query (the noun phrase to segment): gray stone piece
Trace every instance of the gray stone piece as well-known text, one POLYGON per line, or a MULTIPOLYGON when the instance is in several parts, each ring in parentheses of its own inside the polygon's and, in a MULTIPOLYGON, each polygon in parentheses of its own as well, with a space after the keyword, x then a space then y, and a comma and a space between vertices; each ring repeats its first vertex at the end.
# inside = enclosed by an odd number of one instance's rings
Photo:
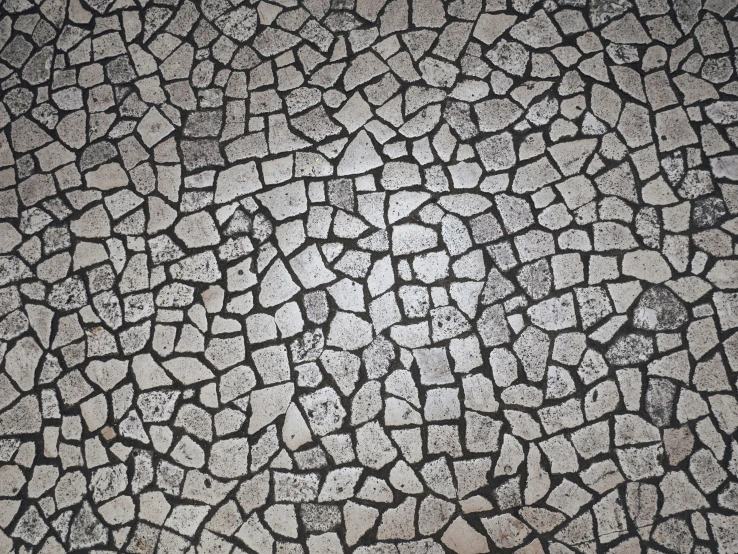
POLYGON ((481 554, 500 551, 527 554, 735 553, 738 549, 738 399, 738 113, 736 0, 561 1, 503 0, 317 0, 225 1, 4 0, 0 13, 0 553, 125 552, 131 554, 257 553, 262 554, 481 554))

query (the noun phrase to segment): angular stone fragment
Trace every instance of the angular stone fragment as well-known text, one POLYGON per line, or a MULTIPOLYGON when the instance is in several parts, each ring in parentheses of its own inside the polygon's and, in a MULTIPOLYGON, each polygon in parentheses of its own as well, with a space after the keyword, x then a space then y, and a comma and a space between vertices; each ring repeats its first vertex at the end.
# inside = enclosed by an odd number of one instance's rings
POLYGON ((241 6, 228 13, 221 15, 214 20, 215 25, 226 35, 240 42, 244 42, 253 36, 256 30, 258 17, 257 16, 257 11, 251 8, 245 6, 241 6))
POLYGON ((321 436, 336 430, 342 426, 346 413, 335 390, 329 387, 325 387, 311 394, 300 397, 299 401, 307 415, 308 421, 313 432, 321 436))
POLYGON ((315 245, 311 245, 298 254, 292 257, 289 264, 305 288, 313 288, 331 281, 335 278, 335 274, 331 270, 327 269, 319 252, 315 245))
POLYGON ((230 478, 239 477, 247 474, 247 467, 245 463, 241 463, 242 459, 244 462, 249 453, 249 445, 247 439, 240 439, 236 438, 215 442, 211 448, 208 464, 209 471, 214 475, 223 478, 230 478))
POLYGON ((218 244, 220 237, 216 226, 212 216, 208 213, 203 211, 185 217, 175 226, 174 231, 178 238, 182 240, 188 248, 196 248, 218 244))
POLYGON ((495 15, 486 13, 482 13, 479 17, 473 32, 474 37, 488 45, 492 44, 500 36, 517 20, 516 16, 499 14, 495 15))
POLYGON ((348 145, 341 160, 338 165, 337 170, 337 175, 352 175, 364 173, 382 165, 382 161, 376 151, 370 138, 366 131, 362 130, 356 136, 348 145))
POLYGON ((260 285, 259 296, 259 303, 266 308, 282 304, 294 296, 300 289, 295 283, 281 260, 277 260, 262 278, 260 285))
POLYGON ((35 123, 24 116, 23 116, 11 123, 10 136, 13 147, 15 151, 22 153, 37 149, 52 141, 51 136, 35 123))
POLYGON ((307 210, 307 200, 304 182, 300 181, 270 189, 268 192, 258 194, 257 197, 262 204, 266 207, 274 218, 279 221, 303 213, 307 210))
POLYGON ((370 422, 356 430, 357 453, 357 457, 362 464, 373 469, 380 469, 396 458, 397 454, 397 450, 392 444, 390 440, 377 422, 370 422))
POLYGON ((686 511, 697 510, 708 506, 707 502, 703 495, 693 486, 683 471, 674 471, 666 474, 661 481, 659 487, 664 500, 661 515, 665 517, 686 511))
POLYGON ((560 179, 561 175, 553 166, 545 156, 536 161, 521 167, 517 170, 513 181, 512 190, 518 194, 534 192, 547 185, 560 179))
POLYGON ((251 393, 252 416, 249 422, 248 433, 253 434, 271 423, 278 417, 286 412, 291 402, 294 391, 294 384, 290 383, 283 384, 257 390, 251 393))
POLYGON ((188 385, 212 378, 213 374, 205 365, 196 358, 188 356, 182 356, 163 362, 163 366, 177 379, 184 384, 188 385))
POLYGON ((8 408, 0 414, 0 436, 9 436, 32 433, 38 433, 41 429, 41 414, 38 399, 33 395, 23 397, 15 404, 8 408))
POLYGON ((441 538, 441 542, 449 548, 458 554, 484 554, 490 551, 486 538, 469 525, 462 517, 457 517, 448 527, 441 538))
POLYGON ((477 323, 477 328, 484 344, 489 347, 509 342, 510 338, 509 328, 501 306, 499 305, 487 308, 481 315, 477 323))
POLYGON ((477 143, 476 147, 485 169, 489 171, 498 171, 510 168, 515 164, 516 159, 515 152, 512 140, 512 136, 508 133, 501 133, 501 134, 487 138, 477 143))
POLYGON ((682 108, 677 107, 670 110, 663 111, 656 114, 656 124, 655 129, 661 151, 666 152, 671 151, 682 146, 686 146, 697 142, 698 138, 691 126, 688 118, 685 112, 682 108))
POLYGON ((161 113, 156 107, 151 107, 146 113, 137 126, 137 128, 142 140, 146 146, 151 147, 159 142, 175 129, 171 124, 161 113))
POLYGON ((186 258, 175 263, 170 266, 170 271, 173 277, 178 280, 208 283, 213 283, 220 278, 221 274, 216 258, 212 251, 206 251, 186 258))
POLYGON ((650 250, 640 250, 626 253, 623 260, 623 273, 652 283, 661 283, 667 280, 671 277, 672 273, 671 269, 663 256, 658 252, 650 250))
POLYGON ((368 345, 372 340, 372 328, 371 324, 352 314, 345 312, 338 312, 334 317, 331 323, 330 331, 327 340, 327 344, 347 350, 355 350, 368 345))
POLYGON ((577 321, 574 309, 574 302, 572 294, 567 294, 560 297, 543 301, 528 309, 528 314, 531 319, 532 323, 549 331, 565 329, 576 325, 577 321))
POLYGON ((510 35, 514 38, 525 44, 534 48, 544 48, 553 46, 559 44, 562 40, 556 28, 544 10, 539 10, 531 18, 518 22, 510 31, 510 35))
POLYGON ((618 196, 632 202, 638 202, 634 176, 628 163, 626 162, 596 177, 595 181, 599 190, 604 194, 618 196))
POLYGON ((216 180, 216 187, 214 199, 216 203, 224 203, 256 191, 262 188, 261 182, 255 162, 250 162, 242 164, 234 165, 220 172, 216 180))
POLYGON ((687 311, 682 302, 670 291, 663 287, 653 287, 642 294, 634 311, 633 322, 635 327, 652 331, 662 331, 678 329, 687 319, 687 311))
POLYGON ((736 532, 736 517, 710 513, 708 517, 709 522, 718 545, 718 552, 721 554, 726 554, 732 550, 738 548, 738 535, 736 532))

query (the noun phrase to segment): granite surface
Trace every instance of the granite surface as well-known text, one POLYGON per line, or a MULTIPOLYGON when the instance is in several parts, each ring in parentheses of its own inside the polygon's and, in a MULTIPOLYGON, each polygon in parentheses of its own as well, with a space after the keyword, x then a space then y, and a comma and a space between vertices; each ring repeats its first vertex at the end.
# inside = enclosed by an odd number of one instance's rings
POLYGON ((0 0, 0 553, 261 554, 483 554, 711 554, 738 554, 738 255, 738 79, 735 74, 738 0, 0 0))

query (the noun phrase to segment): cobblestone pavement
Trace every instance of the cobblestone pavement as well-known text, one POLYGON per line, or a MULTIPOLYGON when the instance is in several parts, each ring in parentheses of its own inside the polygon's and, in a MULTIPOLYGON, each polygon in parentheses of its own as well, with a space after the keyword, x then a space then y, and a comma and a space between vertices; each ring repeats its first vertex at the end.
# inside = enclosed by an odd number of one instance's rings
POLYGON ((736 0, 0 0, 0 554, 87 552, 145 554, 485 554, 711 554, 738 554, 738 399, 738 101, 736 0))

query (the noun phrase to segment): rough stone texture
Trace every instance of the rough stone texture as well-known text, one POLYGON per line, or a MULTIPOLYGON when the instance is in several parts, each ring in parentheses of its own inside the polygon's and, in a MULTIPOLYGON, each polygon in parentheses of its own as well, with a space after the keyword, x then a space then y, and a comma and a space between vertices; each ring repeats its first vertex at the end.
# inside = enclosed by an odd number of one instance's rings
POLYGON ((0 553, 257 554, 482 554, 493 551, 520 554, 738 553, 738 244, 738 16, 736 0, 547 0, 232 0, 0 0, 0 553))

